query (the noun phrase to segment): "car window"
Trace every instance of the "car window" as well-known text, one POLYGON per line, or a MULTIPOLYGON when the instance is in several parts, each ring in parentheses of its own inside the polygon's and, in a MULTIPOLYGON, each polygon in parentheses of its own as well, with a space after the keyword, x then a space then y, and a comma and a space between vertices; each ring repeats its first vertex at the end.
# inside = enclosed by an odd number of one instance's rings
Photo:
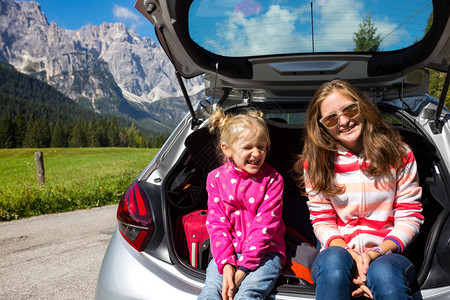
POLYGON ((390 124, 396 126, 403 126, 405 122, 398 116, 392 114, 386 113, 382 113, 382 116, 385 121, 390 124))
POLYGON ((189 33, 193 41, 209 51, 220 55, 233 57, 246 56, 257 56, 277 54, 326 52, 349 52, 358 51, 363 52, 392 51, 410 46, 423 38, 432 21, 432 1, 417 1, 386 0, 372 1, 346 0, 291 1, 287 0, 194 0, 189 10, 189 33))
POLYGON ((306 112, 302 111, 303 112, 285 113, 265 113, 265 118, 273 122, 278 123, 285 124, 300 125, 304 125, 305 122, 306 112))

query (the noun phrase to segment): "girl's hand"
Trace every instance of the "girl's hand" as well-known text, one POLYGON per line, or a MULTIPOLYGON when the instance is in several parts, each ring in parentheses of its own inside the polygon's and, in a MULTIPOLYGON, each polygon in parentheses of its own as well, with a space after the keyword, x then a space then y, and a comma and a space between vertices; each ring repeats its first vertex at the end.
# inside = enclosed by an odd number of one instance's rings
POLYGON ((228 264, 226 264, 223 269, 223 273, 222 292, 222 300, 232 300, 234 296, 235 292, 235 282, 234 284, 235 276, 235 269, 232 265, 228 264))
POLYGON ((240 270, 237 270, 235 274, 234 282, 235 284, 235 293, 236 293, 240 286, 242 282, 245 278, 246 277, 246 273, 240 270))

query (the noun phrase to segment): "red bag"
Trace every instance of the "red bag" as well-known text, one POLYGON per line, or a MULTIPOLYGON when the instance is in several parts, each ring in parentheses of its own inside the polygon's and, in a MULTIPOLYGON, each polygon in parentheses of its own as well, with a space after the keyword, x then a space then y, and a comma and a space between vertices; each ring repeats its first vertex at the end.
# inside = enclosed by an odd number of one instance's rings
POLYGON ((206 228, 206 224, 207 210, 198 210, 187 214, 182 218, 182 222, 188 246, 189 254, 189 259, 192 266, 197 268, 206 269, 207 262, 208 258, 209 248, 209 235, 206 228), (206 255, 206 261, 204 260, 206 255))

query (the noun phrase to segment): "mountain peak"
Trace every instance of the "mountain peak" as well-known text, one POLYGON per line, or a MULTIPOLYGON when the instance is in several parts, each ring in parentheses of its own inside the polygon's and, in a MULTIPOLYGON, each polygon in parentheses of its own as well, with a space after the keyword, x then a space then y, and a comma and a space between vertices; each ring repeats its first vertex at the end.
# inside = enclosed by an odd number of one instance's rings
MULTIPOLYGON (((164 97, 178 97, 182 95, 175 74, 174 69, 160 45, 151 39, 141 37, 122 23, 103 23, 99 25, 88 25, 76 30, 61 29, 55 22, 48 23, 39 3, 30 1, 22 2, 7 0, 0 0, 0 59, 12 65, 21 72, 32 75, 53 86, 69 97, 101 111, 120 112, 123 103, 128 101, 133 105, 142 106, 164 97)), ((203 89, 203 78, 196 78, 186 81, 186 87, 189 93, 195 93, 203 89)))

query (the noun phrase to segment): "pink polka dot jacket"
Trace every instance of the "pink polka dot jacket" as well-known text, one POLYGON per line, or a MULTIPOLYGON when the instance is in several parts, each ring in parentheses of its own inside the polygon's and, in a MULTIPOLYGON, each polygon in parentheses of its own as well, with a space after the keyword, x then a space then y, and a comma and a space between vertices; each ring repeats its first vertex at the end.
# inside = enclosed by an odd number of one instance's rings
POLYGON ((237 268, 242 267, 251 271, 256 270, 266 253, 278 253, 285 262, 285 247, 284 238, 285 228, 282 218, 282 205, 284 184, 282 176, 272 167, 265 162, 257 174, 250 174, 243 170, 236 167, 229 161, 220 167, 210 172, 207 179, 208 207, 207 227, 211 240, 211 250, 220 274, 223 274, 223 267, 227 264, 231 264, 237 268), (241 254, 238 260, 236 254, 241 254))

